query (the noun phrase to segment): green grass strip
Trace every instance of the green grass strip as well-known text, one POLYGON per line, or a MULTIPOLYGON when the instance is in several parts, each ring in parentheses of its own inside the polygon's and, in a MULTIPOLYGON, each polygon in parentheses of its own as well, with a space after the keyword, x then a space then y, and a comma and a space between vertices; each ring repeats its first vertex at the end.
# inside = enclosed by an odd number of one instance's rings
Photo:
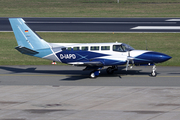
POLYGON ((180 17, 179 12, 180 14, 180 1, 178 0, 119 0, 120 3, 117 3, 117 0, 0 0, 0 17, 180 17))

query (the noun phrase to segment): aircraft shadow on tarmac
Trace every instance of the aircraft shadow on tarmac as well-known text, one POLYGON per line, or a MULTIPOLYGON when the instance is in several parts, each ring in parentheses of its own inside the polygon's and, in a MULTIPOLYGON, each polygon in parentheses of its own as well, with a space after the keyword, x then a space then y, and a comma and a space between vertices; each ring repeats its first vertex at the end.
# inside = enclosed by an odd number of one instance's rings
POLYGON ((8 71, 10 71, 13 73, 11 74, 16 73, 32 73, 47 74, 61 74, 59 75, 63 74, 62 75, 79 74, 83 71, 79 70, 36 70, 36 67, 32 67, 24 69, 22 68, 8 67, 0 66, 0 70, 1 69, 8 71))
MULTIPOLYGON (((89 75, 90 71, 74 70, 36 70, 36 67, 31 67, 23 69, 23 68, 3 66, 0 66, 0 69, 7 70, 5 71, 10 71, 11 73, 9 74, 23 73, 27 73, 42 74, 42 75, 45 74, 63 75, 67 75, 66 78, 60 80, 72 81, 75 80, 79 80, 89 78, 89 75)), ((122 78, 122 76, 131 75, 150 75, 150 72, 142 72, 142 70, 129 70, 127 71, 123 69, 126 67, 119 67, 117 72, 116 70, 114 73, 115 74, 108 74, 106 73, 106 69, 101 70, 101 72, 99 76, 100 77, 117 77, 122 78)))

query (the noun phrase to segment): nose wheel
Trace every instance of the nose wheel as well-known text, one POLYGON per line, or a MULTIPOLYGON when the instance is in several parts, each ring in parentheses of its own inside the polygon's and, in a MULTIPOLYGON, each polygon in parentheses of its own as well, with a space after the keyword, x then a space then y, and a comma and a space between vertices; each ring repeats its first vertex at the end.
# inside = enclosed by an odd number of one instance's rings
POLYGON ((156 77, 157 75, 156 69, 156 65, 154 65, 152 69, 152 71, 150 75, 153 77, 156 77))

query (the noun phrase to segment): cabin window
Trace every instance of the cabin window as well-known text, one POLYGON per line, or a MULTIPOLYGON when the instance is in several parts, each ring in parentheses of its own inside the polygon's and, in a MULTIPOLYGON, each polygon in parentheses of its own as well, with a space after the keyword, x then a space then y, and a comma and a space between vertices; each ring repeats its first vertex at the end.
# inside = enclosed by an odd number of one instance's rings
POLYGON ((110 50, 110 46, 101 46, 101 50, 110 50))
POLYGON ((91 46, 91 50, 99 50, 99 46, 91 46))
POLYGON ((73 47, 73 50, 80 50, 79 47, 73 47))
POLYGON ((113 51, 117 51, 122 52, 124 51, 123 47, 120 45, 113 45, 113 51))
POLYGON ((63 50, 61 51, 65 51, 67 49, 65 48, 60 48, 63 50))
POLYGON ((86 50, 87 51, 88 50, 88 46, 84 46, 80 49, 82 50, 86 50))
POLYGON ((71 47, 68 47, 67 50, 71 50, 71 47))

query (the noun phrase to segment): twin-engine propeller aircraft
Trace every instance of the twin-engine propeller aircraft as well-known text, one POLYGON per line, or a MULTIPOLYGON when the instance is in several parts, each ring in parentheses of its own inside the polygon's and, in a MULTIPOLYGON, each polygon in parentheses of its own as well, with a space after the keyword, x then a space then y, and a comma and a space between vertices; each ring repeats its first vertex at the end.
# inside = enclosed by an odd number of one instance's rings
POLYGON ((105 66, 111 66, 106 69, 107 73, 111 74, 115 71, 118 70, 118 65, 126 65, 126 70, 128 70, 128 66, 139 65, 153 65, 151 76, 155 76, 157 75, 156 71, 156 67, 155 64, 157 63, 161 63, 170 59, 171 57, 167 55, 162 53, 144 50, 136 50, 127 44, 115 42, 116 43, 49 43, 45 41, 34 32, 26 25, 25 21, 21 18, 9 18, 10 23, 14 32, 18 45, 15 49, 16 49, 23 54, 51 60, 60 62, 76 66, 86 66, 85 70, 91 70, 90 77, 93 78, 99 76, 100 70, 105 66))

